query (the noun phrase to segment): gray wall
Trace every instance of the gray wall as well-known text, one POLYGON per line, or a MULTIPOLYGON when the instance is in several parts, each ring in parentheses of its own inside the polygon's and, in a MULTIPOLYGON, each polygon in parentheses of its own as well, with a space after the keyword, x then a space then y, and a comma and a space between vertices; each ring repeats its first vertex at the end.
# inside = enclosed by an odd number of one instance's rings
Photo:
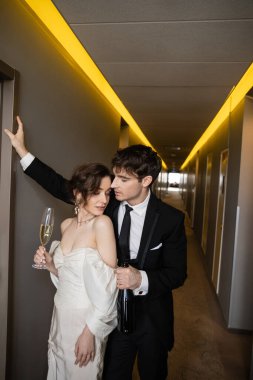
POLYGON ((143 143, 140 139, 132 129, 129 129, 129 145, 138 144, 143 144, 143 143))
POLYGON ((253 266, 252 243, 253 204, 252 189, 253 191, 253 164, 252 153, 253 131, 252 127, 253 123, 253 98, 246 97, 245 102, 243 122, 242 133, 241 153, 239 183, 238 200, 238 223, 236 231, 236 238, 234 252, 233 273, 231 295, 230 322, 230 326, 239 328, 243 325, 245 329, 253 330, 253 299, 252 295, 253 285, 253 281, 252 270, 253 266))
MULTIPOLYGON (((226 120, 216 133, 204 147, 200 154, 200 158, 202 171, 201 179, 202 177, 201 189, 200 194, 202 191, 202 211, 204 206, 204 185, 206 165, 206 156, 211 153, 212 157, 212 169, 211 176, 210 199, 210 203, 209 216, 207 238, 207 246, 205 258, 207 266, 207 271, 210 277, 211 276, 214 250, 215 230, 216 226, 217 206, 218 196, 219 174, 220 162, 220 155, 223 150, 228 148, 228 121, 226 120)), ((198 228, 198 233, 199 239, 201 239, 202 227, 202 218, 199 219, 198 228)), ((201 206, 198 210, 200 218, 200 215, 201 206)))
MULTIPOLYGON (((69 177, 75 165, 88 161, 99 161, 109 165, 113 152, 118 148, 120 121, 120 117, 111 106, 79 70, 70 58, 20 1, 10 0, 0 0, 0 45, 1 59, 20 73, 19 96, 19 113, 24 121, 27 145, 32 152, 65 176, 69 177)), ((50 282, 47 272, 37 271, 31 267, 34 253, 39 243, 38 232, 42 210, 47 204, 56 208, 56 226, 53 238, 59 239, 59 224, 62 219, 72 214, 72 208, 53 198, 31 180, 24 175, 17 160, 15 164, 16 178, 16 195, 12 202, 12 206, 15 211, 15 224, 13 261, 11 266, 10 299, 10 309, 8 323, 8 379, 45 379, 47 368, 47 340, 52 310, 54 289, 50 282)), ((7 137, 2 144, 9 144, 7 137)))
POLYGON ((227 182, 226 205, 224 220, 224 226, 223 241, 221 265, 221 277, 222 285, 220 288, 219 297, 222 309, 226 320, 229 321, 230 301, 230 297, 232 281, 233 261, 236 221, 236 215, 238 202, 239 180, 241 153, 242 131, 244 104, 243 100, 236 109, 230 116, 229 137, 229 150, 228 169, 227 182))
MULTIPOLYGON (((216 219, 218 192, 219 174, 220 156, 221 152, 228 147, 228 123, 227 119, 224 123, 203 147, 199 150, 199 166, 198 177, 196 180, 196 197, 194 221, 194 231, 201 244, 203 221, 205 194, 206 166, 206 160, 208 155, 211 154, 212 158, 211 182, 210 187, 210 198, 209 215, 207 235, 207 244, 205 258, 206 270, 211 278, 213 257, 215 234, 216 219)), ((193 176, 195 176, 195 160, 192 160, 186 170, 189 170, 188 179, 186 190, 188 193, 186 197, 186 208, 189 215, 191 215, 192 195, 192 190, 193 176)))
MULTIPOLYGON (((253 289, 252 270, 253 263, 252 256, 252 237, 253 211, 252 197, 253 183, 252 150, 253 132, 252 128, 253 116, 253 99, 246 96, 224 122, 204 146, 199 150, 199 175, 197 179, 197 191, 194 227, 197 238, 201 243, 204 206, 205 180, 206 159, 208 154, 212 154, 212 165, 210 199, 210 210, 208 223, 207 248, 204 260, 209 278, 211 283, 215 243, 216 223, 218 199, 219 171, 220 167, 220 154, 224 149, 228 149, 228 161, 227 176, 226 199, 224 216, 219 288, 217 296, 228 328, 240 330, 252 330, 253 312, 252 289, 253 289)), ((184 196, 186 200, 186 207, 189 214, 191 210, 191 184, 195 169, 195 163, 193 159, 185 170, 188 175, 188 181, 184 186, 188 194, 184 196)))

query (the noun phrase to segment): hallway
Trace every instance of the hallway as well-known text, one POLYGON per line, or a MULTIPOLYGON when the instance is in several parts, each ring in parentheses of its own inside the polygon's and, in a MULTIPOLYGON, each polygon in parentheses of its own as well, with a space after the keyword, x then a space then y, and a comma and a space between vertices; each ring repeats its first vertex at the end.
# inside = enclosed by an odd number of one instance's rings
MULTIPOLYGON (((201 257, 202 253, 199 245, 190 226, 188 219, 186 215, 186 230, 188 242, 188 278, 185 283, 184 286, 174 291, 175 323, 175 343, 173 351, 169 354, 169 366, 170 380, 249 380, 252 339, 252 335, 232 333, 226 329, 222 315, 213 290, 205 274, 201 257)), ((177 191, 169 191, 163 198, 164 201, 178 208, 182 209, 183 207, 180 195, 177 191)), ((137 380, 139 376, 135 374, 133 379, 137 380)))

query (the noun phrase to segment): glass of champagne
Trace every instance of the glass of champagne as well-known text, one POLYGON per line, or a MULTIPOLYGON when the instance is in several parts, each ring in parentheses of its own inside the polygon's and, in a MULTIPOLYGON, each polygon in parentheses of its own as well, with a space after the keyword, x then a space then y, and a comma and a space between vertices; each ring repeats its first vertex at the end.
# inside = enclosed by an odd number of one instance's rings
MULTIPOLYGON (((54 209, 50 207, 46 207, 43 213, 40 226, 40 242, 43 247, 47 246, 46 245, 49 241, 51 237, 53 231, 54 221, 54 209)), ((33 264, 32 267, 38 269, 47 269, 45 264, 33 264)))

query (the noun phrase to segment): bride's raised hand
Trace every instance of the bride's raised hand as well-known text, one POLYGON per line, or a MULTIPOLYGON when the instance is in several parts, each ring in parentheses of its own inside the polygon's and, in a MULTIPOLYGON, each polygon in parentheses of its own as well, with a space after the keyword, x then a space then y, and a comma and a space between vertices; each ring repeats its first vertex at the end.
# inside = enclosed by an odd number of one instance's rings
POLYGON ((28 152, 28 151, 26 148, 24 140, 24 135, 23 124, 19 116, 17 116, 16 119, 18 124, 18 128, 16 134, 13 133, 7 129, 4 129, 4 131, 9 138, 11 143, 13 147, 21 158, 25 156, 28 152))

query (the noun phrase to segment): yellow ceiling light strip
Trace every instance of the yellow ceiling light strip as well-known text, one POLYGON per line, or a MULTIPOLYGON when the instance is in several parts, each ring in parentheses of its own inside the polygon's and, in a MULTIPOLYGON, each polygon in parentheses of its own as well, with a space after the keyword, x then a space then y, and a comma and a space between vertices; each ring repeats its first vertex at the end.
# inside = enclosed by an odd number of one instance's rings
MULTIPOLYGON (((133 118, 119 98, 107 81, 75 35, 64 19, 51 1, 52 0, 24 0, 30 7, 33 11, 45 25, 58 41, 71 56, 83 71, 122 117, 129 126, 140 139, 145 144, 152 147, 154 149, 133 118)), ((167 170, 167 165, 162 160, 163 168, 167 170)))
POLYGON ((234 88, 219 111, 206 130, 195 145, 181 167, 181 169, 184 169, 190 161, 196 154, 200 148, 204 145, 228 117, 230 112, 232 112, 248 92, 252 88, 253 84, 253 65, 252 63, 246 72, 238 83, 234 88))

